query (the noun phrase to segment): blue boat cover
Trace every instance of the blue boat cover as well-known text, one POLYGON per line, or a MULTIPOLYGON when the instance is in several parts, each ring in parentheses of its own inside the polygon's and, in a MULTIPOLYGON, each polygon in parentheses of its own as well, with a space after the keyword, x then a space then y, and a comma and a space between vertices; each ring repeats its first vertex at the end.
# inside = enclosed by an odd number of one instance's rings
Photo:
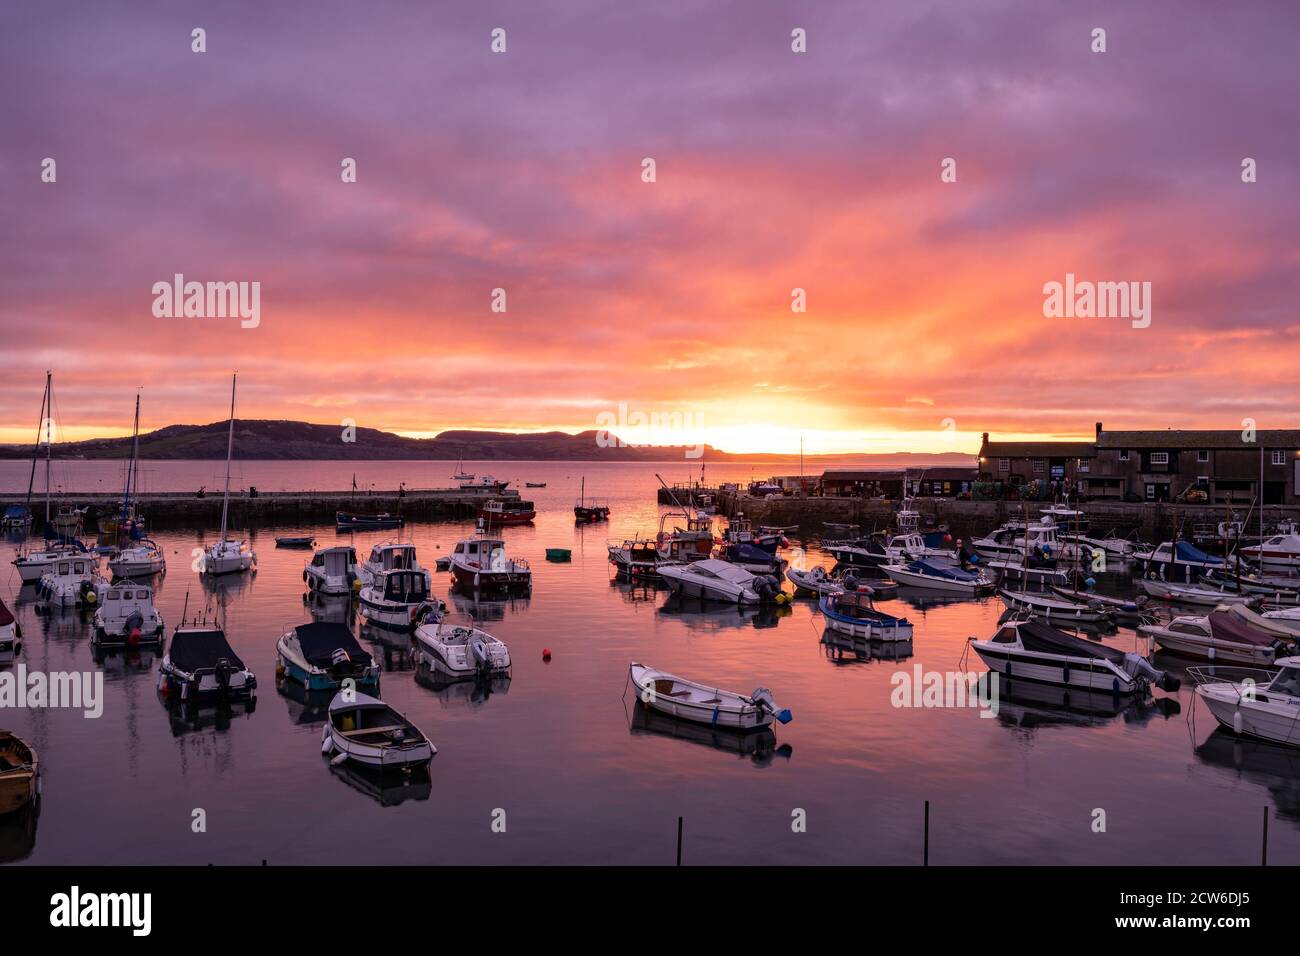
POLYGON ((726 559, 734 563, 757 564, 772 564, 774 557, 772 553, 761 547, 747 543, 730 544, 726 550, 726 559))
POLYGON ((10 520, 19 520, 24 519, 31 513, 26 505, 12 505, 7 507, 4 513, 4 518, 10 520))
POLYGON ((979 575, 951 565, 941 564, 924 560, 917 560, 908 565, 908 570, 915 573, 948 580, 972 582, 979 579, 979 575))
POLYGON ((1189 542, 1179 540, 1175 546, 1175 553, 1177 561, 1198 562, 1213 564, 1224 564, 1224 559, 1210 555, 1197 548, 1189 542))

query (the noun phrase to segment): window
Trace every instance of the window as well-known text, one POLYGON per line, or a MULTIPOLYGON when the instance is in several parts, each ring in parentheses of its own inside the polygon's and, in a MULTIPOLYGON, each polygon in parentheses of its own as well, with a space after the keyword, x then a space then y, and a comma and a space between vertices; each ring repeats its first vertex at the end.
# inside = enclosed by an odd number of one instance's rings
POLYGON ((1044 473, 1045 467, 1045 462, 1041 459, 1035 459, 1033 462, 1033 474, 1040 474, 1044 473))
POLYGON ((1082 458, 1078 460, 1077 467, 1077 471, 1081 473, 1088 473, 1090 470, 1090 463, 1088 459, 1082 458))
POLYGON ((1204 463, 1209 461, 1209 451, 1206 449, 1200 449, 1197 453, 1197 461, 1200 463, 1204 463))
POLYGON ((1120 462, 1125 462, 1129 460, 1129 451, 1126 449, 1120 449, 1118 458, 1120 462))
POLYGON ((1001 473, 1005 473, 1009 472, 1010 466, 1010 462, 1008 458, 1000 458, 998 461, 998 471, 1001 473))
POLYGON ((1285 464, 1285 458, 1286 454, 1284 450, 1278 449, 1272 451, 1272 465, 1281 465, 1285 464))
POLYGON ((1166 452, 1152 452, 1150 456, 1150 461, 1152 465, 1168 465, 1169 461, 1169 454, 1166 452))

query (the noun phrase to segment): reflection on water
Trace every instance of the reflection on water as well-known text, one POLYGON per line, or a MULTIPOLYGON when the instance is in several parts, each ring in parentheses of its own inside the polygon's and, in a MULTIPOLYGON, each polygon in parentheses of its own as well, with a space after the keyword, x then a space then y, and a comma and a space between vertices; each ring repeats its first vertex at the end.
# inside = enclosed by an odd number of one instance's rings
MULTIPOLYGON (((260 680, 252 706, 191 709, 165 705, 156 694, 159 657, 148 649, 94 658, 89 612, 39 612, 32 589, 17 590, 12 546, 0 547, 0 592, 24 628, 23 662, 30 670, 104 672, 104 709, 98 720, 70 710, 0 710, 0 723, 37 747, 45 776, 40 822, 0 820, 0 859, 41 864, 176 863, 337 863, 335 831, 348 827, 350 858, 360 863, 640 863, 684 815, 693 863, 918 863, 922 805, 932 804, 932 863, 1248 863, 1239 847, 1258 845, 1258 807, 1272 800, 1285 822, 1270 831, 1270 860, 1300 863, 1299 752, 1232 740, 1203 713, 1194 721, 1191 685, 1147 701, 1126 701, 1016 682, 1001 694, 1001 719, 981 718, 977 710, 891 707, 891 679, 897 672, 984 669, 965 655, 969 636, 990 636, 1004 607, 996 597, 970 600, 905 590, 878 605, 915 623, 911 644, 869 644, 826 633, 814 600, 801 599, 786 607, 740 608, 674 599, 655 584, 614 579, 605 544, 658 528, 654 471, 673 481, 698 472, 683 466, 498 463, 498 475, 548 482, 532 492, 540 513, 534 525, 505 529, 508 551, 530 560, 536 580, 530 597, 448 593, 449 574, 435 571, 433 591, 454 621, 475 620, 509 645, 514 666, 510 680, 451 682, 417 666, 410 635, 363 625, 350 598, 304 601, 303 552, 272 547, 278 534, 312 534, 321 544, 347 543, 363 554, 392 530, 336 535, 332 527, 290 523, 257 531, 257 574, 203 581, 189 564, 201 537, 192 531, 156 531, 170 568, 154 585, 169 632, 186 614, 223 620, 230 644, 260 680), (384 668, 379 694, 429 735, 440 753, 423 778, 385 780, 322 760, 319 737, 327 702, 274 682, 275 642, 287 627, 316 618, 350 625, 384 668), (625 685, 633 660, 745 694, 765 686, 795 715, 792 723, 745 738, 635 710, 625 685), (574 527, 571 508, 584 472, 588 495, 611 498, 610 524, 574 527), (1092 833, 1088 812, 1110 807, 1110 835, 1092 833), (495 807, 509 811, 508 833, 493 834, 488 822, 495 807), (808 809, 808 832, 791 834, 791 809, 808 809), (547 547, 572 549, 570 563, 545 562, 547 547), (208 833, 189 830, 196 806, 207 811, 208 833)), ((424 522, 403 528, 426 566, 472 529, 470 522, 424 522)), ((1127 651, 1147 649, 1130 627, 1095 638, 1127 651)), ((1132 594, 1130 579, 1111 573, 1099 584, 1107 593, 1132 594)), ((290 483, 302 465, 257 465, 285 469, 285 478, 255 482, 270 490, 290 483)), ((762 478, 764 470, 718 468, 718 480, 762 478)), ((404 463, 390 463, 392 482, 409 477, 404 463)))

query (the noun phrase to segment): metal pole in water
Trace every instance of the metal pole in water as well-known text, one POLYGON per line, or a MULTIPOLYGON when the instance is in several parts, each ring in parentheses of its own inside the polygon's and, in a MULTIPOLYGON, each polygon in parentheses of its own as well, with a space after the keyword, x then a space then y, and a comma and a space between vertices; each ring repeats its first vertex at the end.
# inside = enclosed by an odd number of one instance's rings
POLYGON ((677 839, 677 843, 676 866, 681 867, 683 830, 683 817, 678 816, 677 839))
POLYGON ((1263 824, 1261 854, 1261 866, 1267 866, 1268 832, 1269 815, 1267 805, 1263 809, 1263 824))
POLYGON ((929 844, 930 803, 927 799, 924 803, 924 835, 923 866, 928 866, 929 844))

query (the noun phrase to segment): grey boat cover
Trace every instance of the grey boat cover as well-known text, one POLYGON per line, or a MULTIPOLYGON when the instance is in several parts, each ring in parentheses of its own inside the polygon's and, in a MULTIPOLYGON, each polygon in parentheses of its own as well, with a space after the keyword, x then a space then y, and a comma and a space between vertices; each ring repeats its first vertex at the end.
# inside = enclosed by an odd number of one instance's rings
POLYGON ((200 631, 179 631, 174 635, 168 655, 173 665, 184 672, 192 674, 199 670, 213 668, 222 657, 236 670, 244 670, 244 664, 228 643, 222 630, 215 629, 200 631))
POLYGON ((1126 655, 1124 651, 1093 641, 1070 635, 1040 621, 1030 620, 1019 624, 1018 629, 1022 645, 1026 650, 1080 657, 1090 657, 1108 660, 1117 665, 1123 665, 1126 655))
POLYGON ((328 668, 332 665, 334 652, 339 649, 344 650, 352 661, 368 666, 372 661, 371 655, 363 649, 347 626, 338 622, 321 621, 298 625, 295 629, 304 658, 310 663, 319 667, 328 668))
POLYGON ((1213 638, 1218 640, 1263 647, 1272 646, 1275 642, 1275 636, 1260 631, 1238 616, 1226 611, 1215 610, 1209 613, 1207 617, 1213 638))

